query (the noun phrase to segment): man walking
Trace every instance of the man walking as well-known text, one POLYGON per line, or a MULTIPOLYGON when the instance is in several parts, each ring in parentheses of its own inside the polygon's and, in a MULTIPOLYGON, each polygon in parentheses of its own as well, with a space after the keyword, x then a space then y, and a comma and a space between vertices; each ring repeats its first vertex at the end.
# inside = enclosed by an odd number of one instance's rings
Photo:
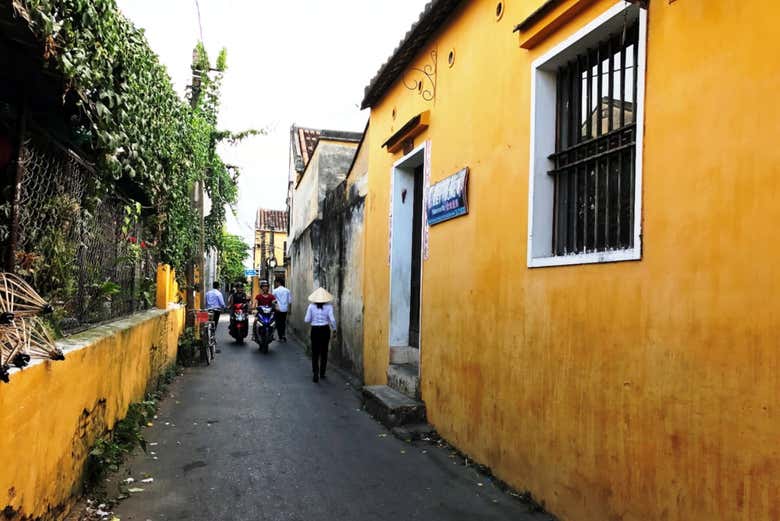
POLYGON ((276 322, 277 330, 280 341, 286 342, 286 324, 287 316, 291 302, 291 292, 284 286, 281 278, 276 278, 274 282, 274 288, 273 293, 277 301, 276 322))
POLYGON ((216 332, 218 325, 221 312, 226 307, 223 296, 220 290, 220 283, 217 281, 213 281, 213 288, 206 293, 206 309, 213 312, 214 320, 214 331, 216 332))

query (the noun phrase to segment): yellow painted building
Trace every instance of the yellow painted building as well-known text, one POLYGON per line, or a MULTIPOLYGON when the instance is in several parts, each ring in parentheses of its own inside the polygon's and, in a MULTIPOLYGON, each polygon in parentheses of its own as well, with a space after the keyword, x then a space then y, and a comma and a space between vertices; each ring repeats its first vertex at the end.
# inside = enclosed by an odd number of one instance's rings
POLYGON ((391 361, 418 364, 420 392, 430 421, 442 435, 519 490, 527 490, 563 520, 590 521, 780 520, 780 417, 778 412, 780 307, 773 301, 780 288, 780 266, 774 258, 780 238, 780 148, 772 142, 780 132, 780 61, 775 17, 780 5, 768 0, 652 0, 646 3, 606 0, 476 0, 469 2, 434 0, 368 87, 363 105, 372 109, 364 146, 368 155, 364 283, 364 371, 367 384, 386 384, 391 361), (468 214, 434 225, 415 218, 432 186, 468 167, 468 214))
POLYGON ((275 275, 284 277, 285 267, 288 221, 287 212, 283 210, 258 209, 255 230, 255 242, 253 256, 253 267, 263 279, 268 272, 272 280, 275 275), (265 271, 269 262, 272 258, 276 264, 276 268, 273 273, 265 271))

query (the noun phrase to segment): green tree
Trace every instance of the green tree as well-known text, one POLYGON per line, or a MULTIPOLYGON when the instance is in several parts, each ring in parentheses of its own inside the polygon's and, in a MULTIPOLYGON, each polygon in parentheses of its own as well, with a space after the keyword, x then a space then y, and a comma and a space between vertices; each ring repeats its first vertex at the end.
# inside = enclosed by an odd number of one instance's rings
POLYGON ((76 100, 80 116, 73 121, 72 138, 95 159, 99 174, 91 180, 89 195, 94 204, 122 188, 132 187, 130 193, 153 215, 148 219, 154 235, 159 260, 173 265, 180 273, 197 250, 200 236, 199 216, 190 201, 194 184, 202 181, 213 205, 205 220, 205 246, 219 248, 226 207, 236 203, 238 170, 223 163, 215 147, 221 142, 235 143, 243 138, 263 131, 228 132, 217 128, 221 85, 226 66, 226 51, 222 51, 212 65, 201 43, 196 46, 192 74, 197 80, 190 90, 187 103, 176 95, 167 71, 149 45, 143 33, 121 14, 114 0, 14 0, 11 5, 42 43, 42 59, 66 79, 65 88, 76 100))
POLYGON ((240 236, 229 234, 223 231, 222 238, 222 247, 220 251, 218 266, 219 279, 227 279, 231 282, 244 279, 244 261, 249 257, 250 247, 240 236))

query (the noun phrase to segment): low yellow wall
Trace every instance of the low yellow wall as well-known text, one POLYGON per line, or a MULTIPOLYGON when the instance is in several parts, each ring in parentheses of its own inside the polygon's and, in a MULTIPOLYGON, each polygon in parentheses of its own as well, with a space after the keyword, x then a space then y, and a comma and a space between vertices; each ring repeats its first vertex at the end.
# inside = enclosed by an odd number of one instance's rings
POLYGON ((166 368, 175 363, 178 339, 184 324, 184 307, 172 306, 165 310, 155 309, 98 327, 59 342, 66 355, 66 361, 44 362, 12 373, 10 383, 0 385, 0 510, 9 507, 18 514, 10 519, 50 519, 80 491, 84 466, 90 448, 99 436, 125 416, 129 405, 144 398, 147 389, 166 368))

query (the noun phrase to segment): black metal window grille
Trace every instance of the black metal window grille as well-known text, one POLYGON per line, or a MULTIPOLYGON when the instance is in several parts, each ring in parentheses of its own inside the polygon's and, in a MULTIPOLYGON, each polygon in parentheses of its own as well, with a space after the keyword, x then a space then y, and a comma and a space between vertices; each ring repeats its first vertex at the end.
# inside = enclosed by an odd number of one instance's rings
POLYGON ((638 58, 639 22, 635 21, 562 65, 557 69, 556 108, 556 152, 550 156, 554 168, 549 173, 554 179, 553 253, 563 255, 629 249, 634 246, 634 222, 636 135, 635 108, 638 84, 637 64, 638 58))

